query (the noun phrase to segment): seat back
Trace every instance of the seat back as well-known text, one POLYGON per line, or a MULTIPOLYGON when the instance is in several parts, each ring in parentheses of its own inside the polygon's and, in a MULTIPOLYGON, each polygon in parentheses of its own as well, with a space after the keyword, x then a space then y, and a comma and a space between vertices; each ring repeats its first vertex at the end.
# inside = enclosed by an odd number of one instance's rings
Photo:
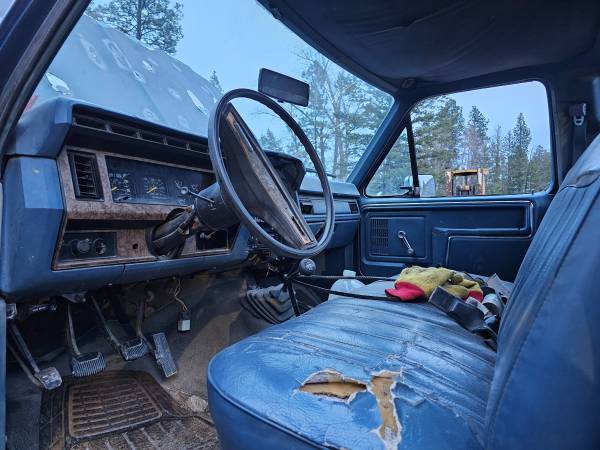
POLYGON ((486 412, 486 447, 493 449, 526 448, 600 448, 600 138, 596 138, 568 174, 548 210, 520 268, 512 295, 500 328, 497 361, 486 412))

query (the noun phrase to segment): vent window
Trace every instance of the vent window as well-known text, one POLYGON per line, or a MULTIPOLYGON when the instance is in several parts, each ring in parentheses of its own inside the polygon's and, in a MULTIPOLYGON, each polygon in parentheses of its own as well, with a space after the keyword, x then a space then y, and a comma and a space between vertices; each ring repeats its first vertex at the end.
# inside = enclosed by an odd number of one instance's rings
POLYGON ((68 156, 70 165, 74 189, 76 198, 83 199, 92 199, 97 200, 102 198, 102 193, 96 158, 93 154, 77 152, 69 152, 68 156))

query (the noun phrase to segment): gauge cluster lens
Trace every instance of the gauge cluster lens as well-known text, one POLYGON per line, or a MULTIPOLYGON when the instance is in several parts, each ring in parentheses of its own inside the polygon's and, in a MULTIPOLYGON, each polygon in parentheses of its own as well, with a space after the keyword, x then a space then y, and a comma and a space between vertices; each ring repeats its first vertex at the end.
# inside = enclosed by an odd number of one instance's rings
POLYGON ((106 156, 106 162, 110 183, 112 198, 114 202, 125 203, 134 203, 180 205, 190 205, 194 199, 186 193, 184 187, 191 192, 198 193, 214 181, 213 173, 192 170, 118 157, 106 156))

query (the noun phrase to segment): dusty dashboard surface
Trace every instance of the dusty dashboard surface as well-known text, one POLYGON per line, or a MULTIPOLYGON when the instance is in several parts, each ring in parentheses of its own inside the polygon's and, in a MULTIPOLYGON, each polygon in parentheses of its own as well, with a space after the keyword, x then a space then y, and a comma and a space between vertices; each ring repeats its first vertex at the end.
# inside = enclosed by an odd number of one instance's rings
MULTIPOLYGON (((70 146, 63 149, 58 158, 58 164, 65 205, 65 216, 53 264, 56 269, 159 260, 157 256, 153 255, 146 241, 148 230, 168 216, 174 208, 190 206, 193 197, 181 193, 182 186, 195 193, 212 184, 215 178, 209 168, 194 168, 84 148, 70 146)), ((225 252, 230 249, 236 229, 208 234, 196 234, 187 239, 180 256, 185 257, 225 252)))

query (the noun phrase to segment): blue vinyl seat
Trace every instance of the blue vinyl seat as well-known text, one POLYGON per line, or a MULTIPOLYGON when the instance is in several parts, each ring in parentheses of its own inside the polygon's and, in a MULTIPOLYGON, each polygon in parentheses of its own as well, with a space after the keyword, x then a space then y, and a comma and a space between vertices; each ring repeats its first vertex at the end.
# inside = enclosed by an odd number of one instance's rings
MULTIPOLYGON (((556 194, 520 268, 511 299, 503 317, 496 352, 430 304, 411 304, 343 298, 326 302, 306 314, 241 341, 216 355, 208 368, 209 405, 224 449, 342 448, 467 449, 537 449, 600 449, 600 139, 595 140, 569 173, 556 194)), ((380 296, 388 284, 379 281, 357 291, 380 296)))

